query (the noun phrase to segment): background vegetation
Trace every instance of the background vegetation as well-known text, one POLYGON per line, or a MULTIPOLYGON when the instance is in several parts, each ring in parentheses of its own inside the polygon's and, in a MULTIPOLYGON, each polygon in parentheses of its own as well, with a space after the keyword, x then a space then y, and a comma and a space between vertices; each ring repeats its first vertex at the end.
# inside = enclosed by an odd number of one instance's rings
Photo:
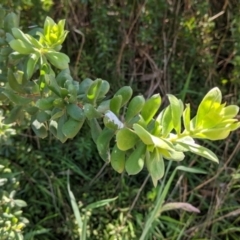
MULTIPOLYGON (((217 1, 185 0, 75 0, 65 1, 24 0, 20 1, 5 1, 15 9, 21 10, 21 25, 23 30, 28 31, 32 25, 42 26, 45 16, 49 15, 56 20, 66 18, 69 33, 63 51, 70 56, 72 73, 79 82, 86 77, 95 78, 100 77, 109 81, 111 85, 112 93, 122 85, 131 85, 136 93, 142 92, 146 97, 159 91, 164 100, 166 93, 172 93, 186 102, 196 106, 204 94, 213 86, 218 86, 224 94, 224 100, 229 103, 240 104, 240 93, 239 89, 240 79, 240 3, 236 0, 217 1)), ((50 137, 44 140, 37 139, 28 126, 14 126, 4 125, 1 119, 0 126, 1 145, 0 156, 1 171, 13 174, 4 177, 5 181, 0 181, 1 191, 0 214, 1 207, 13 197, 12 190, 18 190, 14 198, 24 200, 27 204, 13 228, 17 231, 24 225, 24 239, 44 240, 59 239, 79 239, 78 226, 71 205, 67 188, 67 174, 70 170, 70 184, 83 216, 88 218, 88 239, 138 239, 149 211, 153 208, 158 189, 153 188, 152 183, 146 180, 147 175, 144 171, 137 177, 117 174, 101 160, 87 130, 73 140, 63 144, 50 137), (118 196, 117 200, 104 207, 86 211, 85 206, 91 202, 118 196)), ((234 133, 227 140, 205 143, 220 157, 220 164, 216 165, 197 157, 189 155, 184 161, 184 165, 197 167, 208 171, 208 175, 179 174, 169 192, 167 201, 176 201, 189 202, 201 210, 201 214, 192 214, 181 211, 165 212, 153 228, 150 239, 200 239, 212 240, 225 239, 239 239, 240 213, 239 209, 240 199, 239 183, 240 175, 240 158, 238 153, 240 146, 239 131, 234 133)), ((20 201, 15 204, 10 211, 14 214, 26 205, 20 201)), ((3 114, 11 107, 1 105, 3 114)))

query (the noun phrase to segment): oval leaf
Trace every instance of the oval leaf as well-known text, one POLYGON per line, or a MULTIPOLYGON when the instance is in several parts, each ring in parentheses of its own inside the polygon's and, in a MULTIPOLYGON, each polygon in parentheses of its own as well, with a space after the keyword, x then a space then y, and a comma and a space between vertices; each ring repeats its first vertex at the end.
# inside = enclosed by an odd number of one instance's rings
POLYGON ((77 135, 83 124, 85 119, 83 119, 80 121, 78 121, 70 117, 64 124, 62 128, 62 131, 64 135, 68 138, 73 138, 77 135))
POLYGON ((138 140, 139 139, 137 135, 131 130, 127 128, 122 128, 124 129, 121 129, 117 132, 116 137, 117 145, 120 150, 125 151, 130 149, 134 147, 134 146, 138 140))
POLYGON ((120 150, 117 146, 118 145, 115 145, 111 153, 111 165, 113 169, 119 173, 122 173, 124 171, 125 165, 125 151, 120 150))
POLYGON ((146 123, 148 124, 152 119, 157 112, 161 104, 161 98, 159 94, 156 94, 154 95, 146 101, 141 112, 141 114, 146 123))
POLYGON ((146 146, 142 143, 140 143, 133 151, 127 159, 125 165, 126 172, 130 175, 134 175, 137 174, 143 169, 144 165, 144 155, 146 150, 146 146))

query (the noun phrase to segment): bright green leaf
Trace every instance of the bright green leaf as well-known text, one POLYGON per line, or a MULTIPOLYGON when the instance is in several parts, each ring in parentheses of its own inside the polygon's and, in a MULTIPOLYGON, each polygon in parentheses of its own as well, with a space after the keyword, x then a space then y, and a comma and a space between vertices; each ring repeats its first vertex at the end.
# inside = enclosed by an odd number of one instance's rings
POLYGON ((116 139, 117 145, 120 150, 125 151, 130 149, 134 147, 134 146, 137 142, 139 138, 138 137, 133 131, 127 128, 123 128, 119 130, 116 135, 116 139))
POLYGON ((144 157, 146 149, 146 148, 145 144, 141 143, 137 145, 136 150, 135 148, 127 159, 125 165, 126 172, 130 175, 134 175, 137 174, 143 169, 144 165, 144 157))
POLYGON ((189 151, 196 154, 208 159, 214 162, 219 162, 217 156, 210 150, 195 143, 192 143, 188 142, 187 144, 182 142, 179 140, 180 141, 175 141, 180 145, 181 145, 189 151))
POLYGON ((128 122, 129 121, 139 113, 140 113, 145 103, 145 98, 141 95, 137 96, 135 96, 130 102, 128 105, 127 111, 126 113, 125 120, 128 122))
POLYGON ((142 109, 141 114, 143 118, 147 124, 150 122, 157 112, 161 104, 161 98, 159 94, 155 94, 146 101, 142 109))
POLYGON ((109 145, 111 140, 114 136, 115 135, 115 131, 107 128, 104 128, 97 139, 97 147, 99 154, 104 161, 106 162, 110 162, 110 158, 109 145))
POLYGON ((121 108, 122 104, 122 96, 120 95, 116 96, 114 96, 110 101, 110 106, 109 106, 111 111, 117 115, 119 115, 119 112, 121 108))
POLYGON ((178 99, 174 96, 170 94, 167 95, 170 103, 170 107, 171 111, 173 125, 178 134, 181 132, 181 118, 183 110, 183 105, 182 101, 178 99))
POLYGON ((120 150, 117 146, 117 143, 113 148, 112 152, 111 153, 111 165, 113 169, 119 173, 122 173, 124 171, 125 165, 125 151, 120 150))
POLYGON ((158 150, 159 149, 154 149, 154 151, 152 152, 147 152, 146 155, 146 165, 150 175, 151 175, 152 180, 155 187, 157 186, 157 181, 163 177, 164 175, 165 169, 164 162, 162 156, 158 150))
POLYGON ((122 98, 121 107, 122 107, 127 104, 127 102, 131 99, 132 95, 133 91, 132 93, 132 88, 129 86, 125 86, 121 88, 113 95, 116 96, 121 96, 122 98))

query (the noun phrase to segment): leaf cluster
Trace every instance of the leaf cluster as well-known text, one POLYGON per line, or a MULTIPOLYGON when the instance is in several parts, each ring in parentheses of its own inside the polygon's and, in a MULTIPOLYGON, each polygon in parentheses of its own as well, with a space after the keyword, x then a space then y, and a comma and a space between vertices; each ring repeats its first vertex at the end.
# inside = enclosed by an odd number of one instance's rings
POLYGON ((236 130, 240 125, 236 118, 239 108, 234 105, 227 106, 221 103, 222 99, 220 89, 214 88, 207 93, 199 105, 196 116, 191 119, 191 109, 189 104, 184 105, 181 100, 168 93, 169 106, 160 111, 161 103, 160 95, 156 94, 147 99, 140 95, 132 98, 133 90, 128 86, 121 87, 112 97, 106 97, 110 87, 106 80, 98 79, 94 80, 87 78, 80 82, 73 79, 69 69, 69 57, 59 51, 67 33, 64 29, 64 19, 56 23, 47 16, 42 30, 37 31, 35 35, 23 33, 19 28, 16 14, 8 13, 2 20, 1 27, 3 43, 1 49, 1 53, 5 48, 6 54, 2 56, 2 62, 9 67, 6 72, 7 80, 5 86, 1 88, 1 99, 6 103, 11 102, 15 105, 6 121, 20 123, 27 113, 31 117, 32 128, 38 137, 45 138, 49 132, 63 143, 77 135, 86 121, 89 126, 92 137, 97 146, 99 154, 104 161, 109 162, 116 171, 120 173, 125 170, 130 175, 137 174, 146 166, 156 187, 158 180, 164 176, 164 159, 178 161, 184 160, 185 152, 191 152, 218 163, 218 157, 210 150, 197 144, 193 138, 216 140, 226 138, 230 132, 236 130), (111 148, 113 141, 115 145, 111 148))

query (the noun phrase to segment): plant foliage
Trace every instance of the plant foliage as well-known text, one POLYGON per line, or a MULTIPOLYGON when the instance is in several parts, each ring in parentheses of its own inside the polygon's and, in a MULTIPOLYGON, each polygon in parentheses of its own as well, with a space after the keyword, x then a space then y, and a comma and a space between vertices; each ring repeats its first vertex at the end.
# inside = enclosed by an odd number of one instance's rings
POLYGON ((47 137, 49 132, 63 143, 77 135, 86 121, 89 125, 93 139, 96 143, 99 154, 105 162, 110 162, 115 170, 119 172, 125 170, 130 175, 138 174, 146 166, 152 178, 154 185, 164 176, 164 159, 178 161, 184 160, 185 152, 191 152, 218 163, 218 157, 210 150, 196 143, 196 138, 214 140, 226 138, 230 132, 239 128, 240 124, 236 118, 239 108, 234 105, 227 106, 222 101, 222 96, 219 88, 214 88, 207 93, 200 103, 196 116, 191 117, 191 108, 189 104, 184 105, 181 100, 168 93, 169 106, 160 111, 161 103, 161 96, 156 94, 145 100, 143 96, 132 97, 133 92, 130 86, 121 87, 112 97, 106 97, 109 90, 109 83, 105 80, 100 79, 92 80, 88 78, 80 82, 73 79, 69 69, 69 57, 60 51, 67 34, 64 29, 65 21, 61 19, 57 24, 50 17, 46 18, 43 29, 39 29, 33 34, 22 32, 18 25, 18 17, 14 12, 8 13, 1 9, 1 63, 2 67, 1 78, 6 78, 6 84, 1 88, 0 97, 5 103, 12 102, 14 106, 5 122, 9 123, 16 122, 20 124, 26 115, 30 116, 32 129, 38 137, 43 138, 47 137), (111 149, 112 141, 116 145, 111 149))

